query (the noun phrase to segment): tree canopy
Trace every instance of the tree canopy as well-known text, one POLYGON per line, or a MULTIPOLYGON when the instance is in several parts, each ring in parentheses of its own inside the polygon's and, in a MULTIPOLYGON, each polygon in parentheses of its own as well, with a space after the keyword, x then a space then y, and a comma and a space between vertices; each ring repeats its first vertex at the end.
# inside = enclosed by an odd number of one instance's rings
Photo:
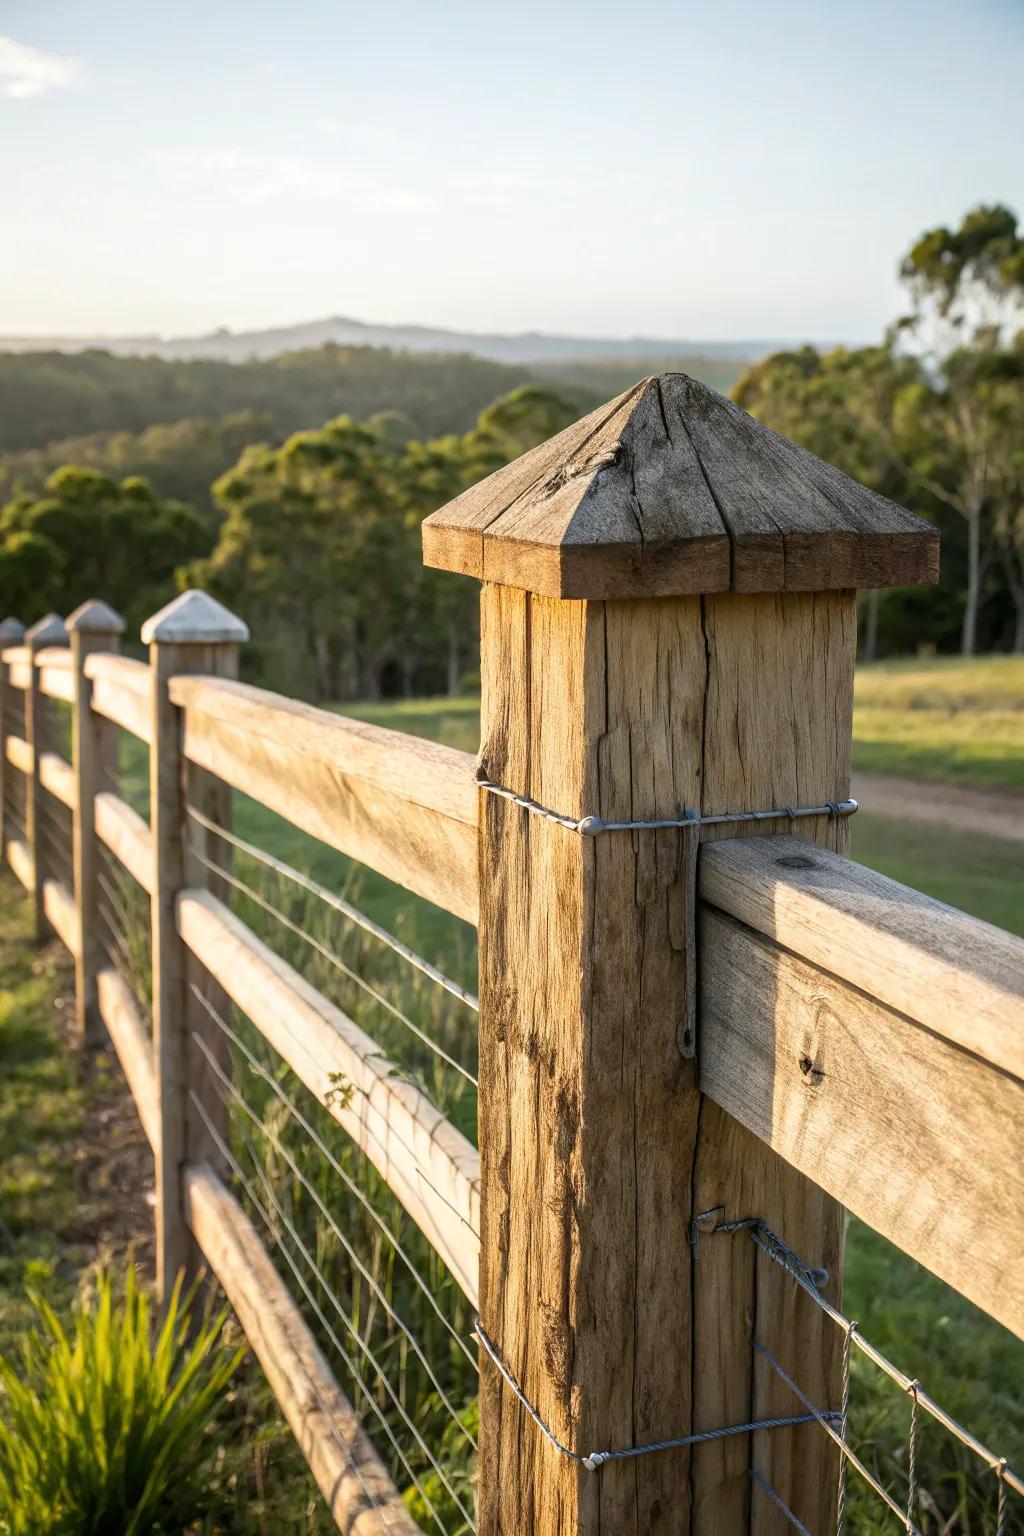
POLYGON ((66 466, 48 477, 43 495, 21 494, 0 510, 0 609, 30 622, 52 608, 65 614, 83 601, 100 595, 120 612, 132 628, 142 622, 166 593, 180 564, 212 543, 211 528, 193 509, 178 501, 158 497, 147 482, 135 476, 116 481, 95 470, 66 466))
POLYGON ((945 648, 958 643, 963 653, 1008 643, 1024 651, 1024 333, 1014 330, 1024 317, 1024 241, 1013 212, 998 205, 968 212, 957 229, 930 229, 910 248, 899 268, 914 308, 878 346, 819 353, 811 348, 771 356, 745 372, 734 395, 745 409, 865 483, 938 523, 944 534, 940 587, 868 602, 867 651, 873 655, 876 637, 890 650, 907 651, 926 643, 945 648))
POLYGON ((181 573, 180 582, 207 587, 249 622, 255 641, 251 662, 275 686, 325 699, 378 696, 386 683, 407 693, 457 687, 475 637, 476 601, 471 585, 422 566, 419 527, 424 516, 481 477, 574 421, 577 407, 549 390, 525 385, 486 407, 469 433, 401 443, 389 435, 387 419, 362 425, 343 415, 317 430, 296 433, 279 448, 252 444, 213 488, 224 521, 216 549, 181 573))

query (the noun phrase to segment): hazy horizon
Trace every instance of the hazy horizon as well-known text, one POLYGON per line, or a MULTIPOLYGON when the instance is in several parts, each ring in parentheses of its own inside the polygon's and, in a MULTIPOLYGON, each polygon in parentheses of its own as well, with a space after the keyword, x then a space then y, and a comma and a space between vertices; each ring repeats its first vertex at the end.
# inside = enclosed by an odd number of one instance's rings
POLYGON ((619 344, 656 342, 661 345, 785 345, 814 344, 841 345, 858 340, 850 337, 772 336, 677 335, 648 333, 612 332, 590 333, 532 326, 517 329, 481 328, 400 316, 391 320, 336 312, 289 319, 272 319, 262 325, 238 327, 216 325, 193 331, 164 331, 154 328, 129 331, 95 330, 16 331, 0 329, 0 339, 34 341, 43 339, 168 341, 209 338, 223 332, 236 336, 254 333, 299 330, 332 320, 342 321, 373 329, 434 331, 514 339, 536 337, 584 341, 605 340, 619 344))
POLYGON ((819 0, 783 0, 769 12, 744 0, 638 0, 628 13, 604 0, 567 0, 558 8, 528 0, 506 18, 459 0, 426 9, 406 0, 378 12, 346 0, 300 0, 286 18, 266 0, 183 1, 172 10, 103 0, 8 0, 0 20, 0 184, 9 225, 0 253, 0 335, 184 337, 295 326, 299 315, 374 317, 370 323, 498 333, 704 341, 765 339, 874 340, 904 306, 895 274, 900 254, 925 226, 958 221, 968 206, 998 200, 1024 210, 1024 171, 1012 132, 1024 46, 1024 9, 1013 0, 864 0, 844 8, 819 0))

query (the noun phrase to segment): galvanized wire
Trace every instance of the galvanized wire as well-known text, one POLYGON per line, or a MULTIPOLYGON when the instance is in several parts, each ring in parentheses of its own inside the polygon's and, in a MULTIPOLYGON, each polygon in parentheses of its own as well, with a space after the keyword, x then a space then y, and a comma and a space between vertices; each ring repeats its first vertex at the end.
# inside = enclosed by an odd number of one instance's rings
POLYGON ((204 998, 203 1002, 211 1016, 232 1043, 244 1056, 251 1070, 258 1074, 276 1096, 289 1115, 316 1147, 377 1227, 394 1252, 402 1261, 409 1274, 470 1365, 475 1367, 476 1361, 468 1345, 438 1305, 433 1289, 417 1268, 398 1238, 358 1184, 340 1162, 317 1131, 276 1079, 259 1060, 239 1035, 204 998))
MULTIPOLYGON (((709 1229, 711 1233, 726 1234, 744 1231, 771 1260, 780 1266, 828 1318, 844 1331, 842 1366, 843 1385, 839 1432, 833 1425, 834 1415, 817 1408, 773 1354, 756 1337, 751 1340, 753 1349, 775 1372, 838 1445, 841 1453, 837 1506, 836 1536, 843 1536, 846 1512, 846 1464, 852 1465, 900 1521, 908 1536, 921 1536, 912 1514, 918 1499, 918 1460, 919 1410, 925 1411, 995 1473, 997 1481, 997 1536, 1005 1536, 1007 1516, 1007 1488, 1024 1495, 1024 1480, 955 1419, 921 1388, 920 1383, 897 1368, 861 1334, 857 1325, 824 1297, 819 1288, 828 1275, 807 1265, 759 1218, 747 1218, 741 1221, 721 1222, 709 1229), (848 1435, 850 1383, 850 1351, 854 1345, 909 1396, 911 1405, 908 1445, 908 1480, 906 1508, 901 1507, 849 1446, 848 1435)), ((774 1490, 766 1489, 799 1530, 803 1529, 794 1514, 783 1504, 774 1490)), ((718 1213, 707 1211, 694 1224, 695 1237, 705 1219, 718 1213)))
POLYGON ((406 1028, 424 1045, 474 1087, 478 1088, 478 1079, 415 1023, 407 1015, 343 960, 330 948, 289 917, 250 885, 194 848, 192 853, 206 869, 254 902, 264 911, 305 942, 406 1028))
POLYGON ((622 1448, 584 1453, 574 1451, 564 1444, 545 1421, 528 1398, 494 1343, 478 1320, 475 1332, 485 1352, 521 1406, 556 1451, 591 1472, 596 1472, 608 1462, 633 1458, 668 1450, 687 1447, 762 1430, 771 1430, 814 1422, 819 1416, 817 1411, 742 1423, 622 1448))
POLYGON ((560 813, 543 805, 533 798, 491 781, 481 769, 476 779, 481 789, 510 802, 529 813, 538 816, 566 829, 588 837, 610 832, 698 828, 705 825, 752 823, 786 819, 793 821, 805 817, 826 815, 833 819, 852 815, 859 809, 858 802, 852 799, 800 807, 785 806, 780 808, 703 814, 695 809, 682 808, 680 816, 645 820, 626 820, 608 821, 594 814, 577 817, 560 813))
POLYGON ((783 1514, 800 1536, 812 1536, 807 1528, 778 1493, 757 1470, 752 1467, 748 1469, 748 1474, 754 1484, 761 1489, 783 1514))
MULTIPOLYGON (((994 1472, 1001 1475, 1010 1489, 1024 1496, 1024 1478, 1006 1466, 1005 1458, 998 1457, 946 1411, 915 1381, 894 1365, 852 1324, 851 1342, 934 1419, 953 1435, 994 1472)), ((786 1246, 762 1223, 748 1229, 752 1240, 791 1276, 837 1326, 847 1332, 851 1331, 851 1320, 828 1301, 809 1277, 805 1267, 795 1267, 788 1262, 786 1246)))
MULTIPOLYGON (((460 1419, 458 1413, 437 1377, 418 1340, 394 1308, 381 1287, 340 1228, 320 1195, 278 1136, 250 1106, 200 1035, 194 1030, 191 1037, 201 1051, 209 1067, 232 1100, 271 1143, 315 1204, 331 1230, 377 1298, 387 1315, 407 1340, 423 1367, 441 1403, 467 1442, 476 1450, 476 1441, 460 1419)), ((192 991, 215 1022, 228 1031, 213 1006, 193 983, 192 991)))
MULTIPOLYGON (((420 1433, 375 1354, 352 1322, 326 1277, 278 1199, 265 1173, 260 1169, 251 1142, 242 1130, 242 1135, 253 1158, 255 1173, 274 1212, 332 1305, 343 1325, 374 1371, 397 1413, 465 1521, 471 1525, 471 1518, 452 1488, 444 1471, 420 1433)), ((433 1509, 431 1502, 421 1484, 403 1458, 403 1462, 425 1502, 433 1509)), ((208 1130, 216 1139, 218 1150, 223 1150, 223 1141, 213 1128, 204 1108, 201 1113, 208 1130)), ((346 1353, 346 1363, 363 1386, 361 1374, 346 1353)), ((332 1330, 330 1335, 337 1348, 341 1348, 332 1330)), ((199 1106, 199 1100, 192 1094, 193 1101, 199 1106)))
POLYGON ((311 877, 212 821, 192 806, 187 806, 187 813, 192 820, 227 843, 321 900, 327 905, 377 939, 410 965, 475 1012, 479 1012, 479 999, 353 905, 311 877))
POLYGON ((842 1455, 860 1474, 873 1490, 899 1519, 910 1536, 923 1536, 920 1531, 903 1509, 846 1442, 830 1421, 830 1417, 816 1407, 778 1360, 760 1341, 754 1339, 751 1343, 756 1354, 766 1361, 784 1383, 820 1424, 840 1448, 842 1455))
MULTIPOLYGON (((449 1536, 381 1409, 367 1387, 357 1364, 348 1353, 323 1311, 300 1268, 282 1239, 278 1226, 267 1211, 249 1179, 209 1117, 208 1111, 194 1091, 190 1089, 189 1096, 215 1146, 263 1222, 275 1245, 290 1268, 306 1299, 336 1351, 346 1366, 365 1400, 376 1416, 411 1482, 420 1494, 443 1536, 449 1536)), ((270 1196, 265 1179, 261 1178, 266 1194, 270 1196)), ((318 1277, 317 1266, 310 1264, 318 1277)))

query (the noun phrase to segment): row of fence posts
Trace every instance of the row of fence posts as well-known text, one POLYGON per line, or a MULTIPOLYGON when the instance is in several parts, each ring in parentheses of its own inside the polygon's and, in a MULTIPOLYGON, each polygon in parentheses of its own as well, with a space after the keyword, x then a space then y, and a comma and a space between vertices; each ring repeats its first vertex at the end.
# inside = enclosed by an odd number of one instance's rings
MULTIPOLYGON (((740 1422, 778 1407, 751 1364, 748 1327, 756 1304, 762 1334, 803 1368, 815 1401, 838 1397, 838 1355, 788 1287, 725 1238, 693 1246, 693 1216, 718 1206, 731 1216, 763 1215, 814 1264, 834 1269, 841 1256, 841 1213, 833 1201, 701 1097, 697 1072, 695 839, 674 829, 586 839, 485 792, 480 793, 480 1139, 482 1166, 481 1320, 552 1434, 582 1454, 740 1422)), ((675 816, 684 803, 722 811, 804 798, 815 804, 847 795, 855 640, 853 592, 575 601, 484 583, 482 612, 483 762, 490 778, 571 816, 675 816)), ((204 1028, 192 985, 205 986, 176 931, 177 892, 205 876, 190 852, 189 800, 220 825, 230 818, 229 791, 184 758, 181 713, 169 700, 168 679, 181 671, 235 678, 245 626, 202 593, 186 593, 143 626, 151 676, 150 811, 152 834, 153 1053, 159 1087, 160 1133, 156 1151, 157 1269, 161 1291, 195 1261, 181 1203, 182 1162, 209 1151, 188 1113, 189 1032, 204 1028)), ((495 1533, 739 1531, 750 1514, 750 1435, 693 1452, 630 1457, 593 1472, 551 1448, 486 1360, 481 1373, 480 1530, 495 1533)), ((76 1010, 83 1040, 100 1038, 95 976, 101 963, 95 797, 115 767, 117 729, 92 711, 87 657, 118 649, 123 625, 105 603, 88 602, 62 622, 51 614, 24 634, 30 651, 69 642, 73 660, 74 881, 77 912, 76 1010)), ((832 1505, 837 1458, 814 1426, 756 1438, 757 1462, 816 1528, 832 1505)), ((48 738, 48 704, 33 666, 25 719, 34 756, 28 822, 37 930, 43 935, 46 862, 37 833, 40 755, 48 738)), ((836 847, 841 828, 806 829, 836 847)))
MULTIPOLYGON (((175 904, 180 889, 211 883, 205 865, 188 854, 197 839, 206 858, 225 864, 224 850, 205 846, 215 836, 189 820, 189 804, 215 824, 230 828, 231 792, 219 779, 187 763, 182 751, 182 720, 169 698, 168 679, 183 673, 237 678, 240 644, 249 637, 246 625, 204 593, 187 591, 143 625, 151 683, 149 730, 149 811, 153 856, 151 903, 152 965, 152 1043, 160 1109, 156 1165, 156 1260, 158 1293, 166 1298, 179 1271, 194 1272, 199 1264, 183 1213, 180 1168, 186 1159, 218 1158, 202 1119, 190 1111, 189 1090, 205 1082, 189 1043, 193 1033, 218 1036, 207 1043, 221 1057, 225 1047, 196 993, 224 1008, 223 998, 186 951, 177 930, 175 904)), ((30 862, 35 931, 39 940, 50 936, 44 904, 45 883, 53 873, 41 827, 43 788, 39 774, 43 755, 59 746, 54 701, 41 691, 38 653, 51 648, 71 648, 71 758, 74 786, 72 857, 76 929, 74 947, 76 1028, 82 1045, 100 1045, 105 1035, 97 1004, 97 974, 108 961, 103 940, 100 891, 105 854, 96 832, 96 795, 117 790, 119 726, 92 709, 92 684, 86 672, 87 659, 97 652, 119 653, 123 620, 102 600, 84 603, 64 620, 51 613, 26 630, 12 617, 0 624, 1 646, 25 646, 31 665, 23 719, 32 762, 25 795, 25 839, 30 862)), ((7 702, 12 692, 7 666, 0 661, 0 738, 7 747, 7 702)), ((0 847, 6 850, 10 829, 0 821, 0 847)), ((4 755, 1 773, 15 771, 4 755)), ((7 803, 0 780, 0 808, 7 803)))

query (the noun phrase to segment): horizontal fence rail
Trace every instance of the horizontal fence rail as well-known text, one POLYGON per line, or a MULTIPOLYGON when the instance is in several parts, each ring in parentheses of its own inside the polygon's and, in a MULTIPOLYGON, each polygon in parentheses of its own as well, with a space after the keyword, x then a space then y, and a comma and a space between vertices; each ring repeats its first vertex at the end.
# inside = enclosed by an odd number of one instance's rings
POLYGON ((91 683, 91 707, 95 712, 146 743, 151 743, 152 730, 151 711, 152 683, 149 668, 142 662, 112 654, 97 652, 86 658, 84 665, 85 676, 91 683))
POLYGON ((885 1236, 1017 1333, 1024 1337, 1024 1272, 1019 1261, 1024 1218, 1024 942, 828 852, 789 838, 735 840, 706 847, 701 857, 701 1084, 708 1096, 885 1236))
POLYGON ((6 760, 21 773, 29 776, 33 772, 34 758, 34 752, 32 746, 19 736, 8 736, 5 745, 5 752, 6 760))
POLYGON ((475 1305, 479 1262, 479 1156, 469 1142, 448 1123, 419 1088, 398 1078, 377 1044, 253 934, 214 897, 205 892, 183 892, 178 901, 178 928, 189 950, 370 1159, 475 1305), (351 1094, 338 1095, 339 1080, 352 1090, 351 1094))
POLYGON ((106 848, 110 850, 144 890, 150 895, 153 887, 153 850, 152 835, 148 824, 136 811, 117 795, 110 791, 102 791, 96 794, 94 801, 94 822, 96 835, 106 848))
POLYGON ((9 867, 27 892, 32 893, 35 888, 35 878, 34 861, 31 849, 26 841, 20 838, 11 838, 6 845, 5 854, 9 867))
POLYGON ((74 701, 74 680, 71 654, 67 648, 53 647, 36 652, 35 664, 39 674, 39 684, 41 692, 48 697, 69 704, 74 701))
POLYGON ((32 678, 32 653, 30 647, 23 645, 5 648, 0 655, 6 671, 6 678, 10 687, 24 692, 30 687, 32 678))
POLYGON ((78 802, 72 766, 56 752, 48 751, 40 754, 39 763, 39 779, 41 785, 67 808, 73 810, 78 802))
POLYGON ((140 1120, 151 1148, 156 1149, 160 1134, 160 1110, 150 1031, 131 986, 122 973, 106 965, 98 971, 96 978, 99 1012, 113 1045, 133 1097, 140 1120))
POLYGON ((184 754, 192 762, 264 804, 309 833, 467 921, 475 924, 478 912, 476 854, 478 799, 473 760, 469 755, 435 743, 357 722, 244 685, 220 679, 177 677, 170 686, 171 700, 184 711, 184 754))

